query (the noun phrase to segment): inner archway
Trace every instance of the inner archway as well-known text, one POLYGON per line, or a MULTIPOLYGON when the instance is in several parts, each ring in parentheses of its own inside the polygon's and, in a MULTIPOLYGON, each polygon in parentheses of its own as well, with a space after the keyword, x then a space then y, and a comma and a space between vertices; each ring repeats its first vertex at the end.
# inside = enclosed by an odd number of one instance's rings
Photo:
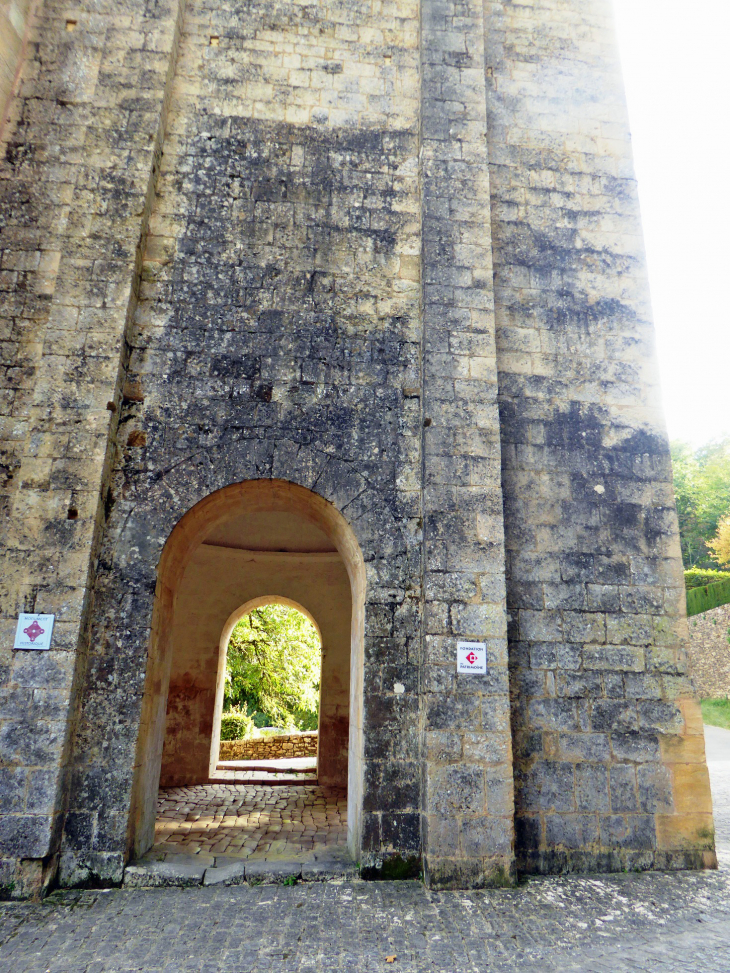
MULTIPOLYGON (((331 678, 323 693, 322 671, 323 643, 321 630, 316 620, 305 607, 292 600, 274 596, 265 596, 246 603, 228 620, 221 636, 219 668, 210 761, 211 780, 255 781, 282 780, 317 781, 320 723, 323 695, 330 713, 343 715, 349 708, 348 698, 333 699, 331 678), (263 725, 276 729, 261 731, 263 725)), ((346 748, 341 774, 325 762, 323 778, 334 777, 337 786, 346 787, 346 748)), ((340 669, 349 675, 349 646, 345 634, 345 658, 340 660, 340 669)), ((325 737, 335 727, 325 718, 325 737)))
POLYGON ((182 518, 168 540, 159 565, 154 622, 144 703, 145 717, 140 741, 129 850, 136 858, 152 845, 158 781, 161 787, 182 787, 209 783, 218 752, 217 730, 222 702, 221 676, 225 669, 225 648, 234 625, 256 602, 294 603, 315 619, 322 638, 319 771, 319 784, 347 789, 347 838, 352 854, 358 853, 362 786, 362 640, 365 567, 352 531, 334 507, 312 492, 283 481, 254 481, 231 486, 207 497, 182 518))

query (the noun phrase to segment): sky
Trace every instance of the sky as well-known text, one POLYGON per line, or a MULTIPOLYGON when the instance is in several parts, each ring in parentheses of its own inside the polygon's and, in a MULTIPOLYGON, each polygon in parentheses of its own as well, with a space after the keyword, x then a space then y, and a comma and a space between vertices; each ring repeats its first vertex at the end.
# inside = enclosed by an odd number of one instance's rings
POLYGON ((613 0, 631 125, 656 328, 665 412, 670 438, 684 440, 697 446, 730 433, 730 0, 694 0, 690 5, 676 0, 613 0))

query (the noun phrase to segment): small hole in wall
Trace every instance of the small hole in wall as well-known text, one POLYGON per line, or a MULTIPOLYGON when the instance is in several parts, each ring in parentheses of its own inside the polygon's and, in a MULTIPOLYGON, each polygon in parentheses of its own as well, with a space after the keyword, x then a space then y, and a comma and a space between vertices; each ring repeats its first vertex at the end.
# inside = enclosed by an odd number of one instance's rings
POLYGON ((209 46, 214 47, 220 46, 219 45, 219 36, 217 35, 211 35, 209 41, 209 46))
POLYGON ((68 19, 66 20, 65 29, 68 33, 74 31, 77 26, 77 20, 68 19))
POLYGON ((74 520, 78 518, 78 509, 72 506, 68 510, 67 515, 67 519, 74 520))

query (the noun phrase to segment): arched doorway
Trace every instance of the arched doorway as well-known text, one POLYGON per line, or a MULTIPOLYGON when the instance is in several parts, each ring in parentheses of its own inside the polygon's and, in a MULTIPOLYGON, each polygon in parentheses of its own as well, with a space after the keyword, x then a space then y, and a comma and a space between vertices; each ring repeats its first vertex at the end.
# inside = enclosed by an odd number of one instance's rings
POLYGON ((322 631, 323 656, 319 767, 320 780, 347 783, 348 844, 354 856, 359 852, 362 799, 362 687, 365 574, 362 556, 352 531, 336 509, 315 493, 285 481, 255 480, 229 486, 203 499, 182 518, 169 537, 160 560, 130 821, 130 850, 136 858, 153 844, 158 782, 166 786, 207 782, 217 744, 214 735, 227 636, 246 607, 258 599, 289 600, 305 608, 322 631))
MULTIPOLYGON (((323 711, 323 696, 329 711, 343 715, 349 708, 349 629, 341 641, 346 651, 335 671, 340 692, 333 699, 331 679, 325 689, 322 678, 324 647, 322 630, 316 619, 304 605, 284 596, 268 595, 247 602, 233 613, 227 621, 220 639, 219 659, 214 720, 210 756, 210 778, 221 776, 221 720, 224 714, 224 698, 228 677, 232 636, 241 622, 253 615, 260 615, 260 610, 274 608, 288 618, 300 619, 317 644, 316 651, 317 663, 307 669, 308 678, 303 681, 312 696, 316 680, 317 712, 317 726, 307 726, 307 730, 316 730, 316 751, 312 754, 312 740, 298 741, 314 759, 314 778, 317 779, 319 741, 323 711)), ((270 749, 272 741, 248 741, 247 746, 255 755, 248 759, 233 758, 233 763, 261 764, 261 754, 255 751, 270 749)), ((336 786, 346 786, 347 778, 346 760, 348 740, 344 737, 344 772, 335 777, 336 786)), ((345 621, 349 624, 351 601, 348 584, 342 607, 342 614, 348 613, 345 621)), ((297 666, 296 645, 293 654, 294 680, 300 676, 302 666, 297 666)), ((329 784, 330 769, 325 762, 322 768, 324 782, 329 784)), ((332 654, 329 649, 326 654, 332 670, 332 654)), ((327 632, 327 647, 332 645, 332 635, 327 632)), ((330 728, 325 717, 325 732, 330 728)), ((311 654, 311 646, 308 658, 312 663, 311 654)), ((297 742, 295 734, 292 744, 297 742)))

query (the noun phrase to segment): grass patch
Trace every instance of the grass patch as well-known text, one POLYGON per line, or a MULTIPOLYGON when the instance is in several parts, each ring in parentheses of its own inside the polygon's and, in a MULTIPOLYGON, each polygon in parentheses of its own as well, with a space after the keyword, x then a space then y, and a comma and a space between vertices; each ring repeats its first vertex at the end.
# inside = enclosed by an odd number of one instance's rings
POLYGON ((730 729, 730 700, 723 698, 718 698, 714 699, 705 699, 701 700, 701 707, 704 723, 726 729, 730 729))

